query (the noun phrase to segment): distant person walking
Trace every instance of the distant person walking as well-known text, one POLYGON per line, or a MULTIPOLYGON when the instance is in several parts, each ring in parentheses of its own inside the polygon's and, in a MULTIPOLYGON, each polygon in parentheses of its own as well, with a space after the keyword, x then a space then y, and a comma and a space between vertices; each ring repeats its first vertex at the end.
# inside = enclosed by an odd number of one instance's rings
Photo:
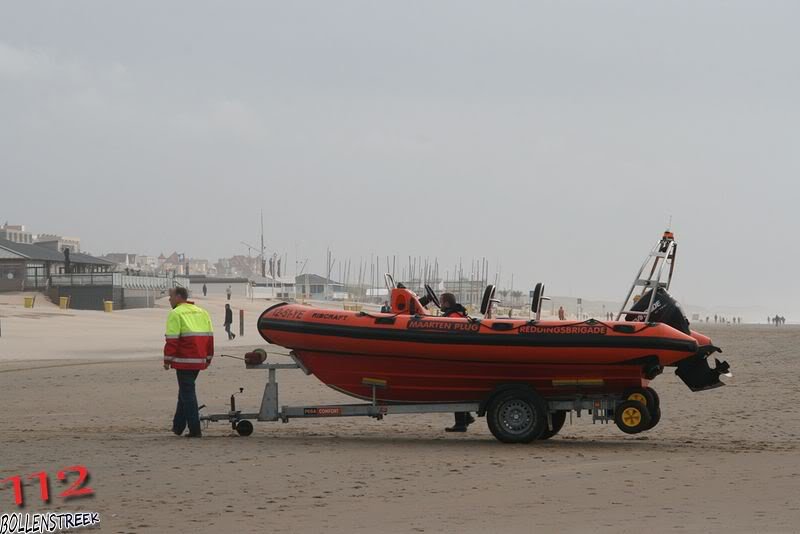
POLYGON ((558 316, 559 320, 565 320, 565 312, 562 305, 561 307, 560 305, 558 312, 558 316))
POLYGON ((227 286, 226 292, 227 300, 230 301, 232 293, 232 290, 230 285, 227 286))
POLYGON ((235 339, 236 335, 231 331, 231 326, 233 321, 233 317, 232 310, 229 304, 226 303, 225 308, 225 314, 224 327, 227 334, 229 340, 235 339))
POLYGON ((204 283, 202 287, 203 296, 206 297, 207 295, 207 285, 204 283))
POLYGON ((172 308, 167 318, 163 363, 164 370, 175 369, 179 388, 177 405, 171 430, 177 435, 182 435, 187 426, 189 430, 188 437, 201 437, 201 430, 195 386, 196 379, 200 371, 205 369, 210 365, 214 352, 213 326, 208 312, 188 300, 188 291, 183 287, 176 287, 169 291, 169 301, 172 308))

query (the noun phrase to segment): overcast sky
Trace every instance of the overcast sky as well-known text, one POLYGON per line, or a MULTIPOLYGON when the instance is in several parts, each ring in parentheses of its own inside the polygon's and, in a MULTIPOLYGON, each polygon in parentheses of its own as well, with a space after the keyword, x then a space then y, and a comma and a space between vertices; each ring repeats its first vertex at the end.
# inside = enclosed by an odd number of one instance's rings
POLYGON ((686 301, 705 305, 760 304, 786 312, 800 308, 798 217, 800 154, 800 4, 793 2, 457 2, 4 2, 0 8, 0 221, 26 224, 32 231, 77 235, 92 253, 124 251, 154 254, 176 250, 209 259, 248 252, 239 242, 258 240, 259 209, 264 208, 268 248, 309 259, 311 271, 322 272, 326 246, 338 257, 380 254, 439 256, 442 265, 484 256, 521 290, 543 280, 552 294, 613 298, 623 295, 643 256, 671 218, 681 249, 673 292, 686 301))

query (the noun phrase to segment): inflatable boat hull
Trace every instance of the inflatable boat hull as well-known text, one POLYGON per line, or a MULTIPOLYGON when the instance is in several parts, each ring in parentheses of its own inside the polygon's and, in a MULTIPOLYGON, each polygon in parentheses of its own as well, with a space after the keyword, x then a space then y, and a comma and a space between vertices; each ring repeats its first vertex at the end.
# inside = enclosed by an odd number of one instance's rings
POLYGON ((482 400, 499 385, 518 382, 529 384, 546 398, 573 397, 577 393, 621 393, 628 388, 644 386, 666 366, 691 358, 699 351, 696 339, 664 324, 589 321, 577 323, 564 321, 482 320, 328 310, 283 303, 267 309, 258 320, 259 332, 269 342, 291 349, 306 369, 327 385, 354 397, 372 398, 374 382, 382 384, 375 392, 379 400, 386 402, 469 402, 482 400))

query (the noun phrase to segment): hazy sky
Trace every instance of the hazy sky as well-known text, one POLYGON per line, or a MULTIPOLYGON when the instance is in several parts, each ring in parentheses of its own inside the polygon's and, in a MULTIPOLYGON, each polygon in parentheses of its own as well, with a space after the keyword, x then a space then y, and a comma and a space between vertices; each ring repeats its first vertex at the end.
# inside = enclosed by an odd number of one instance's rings
POLYGON ((4 2, 0 8, 0 220, 26 224, 32 231, 79 235, 89 252, 172 252, 210 258, 248 252, 239 242, 258 240, 259 209, 264 208, 269 249, 310 258, 311 271, 322 272, 327 245, 337 257, 377 254, 439 256, 443 265, 482 256, 502 265, 504 286, 514 271, 516 288, 544 280, 552 294, 614 298, 623 294, 641 259, 671 217, 680 245, 674 292, 685 301, 709 305, 762 304, 780 310, 800 310, 798 223, 800 152, 800 4, 793 2, 464 2, 4 2))

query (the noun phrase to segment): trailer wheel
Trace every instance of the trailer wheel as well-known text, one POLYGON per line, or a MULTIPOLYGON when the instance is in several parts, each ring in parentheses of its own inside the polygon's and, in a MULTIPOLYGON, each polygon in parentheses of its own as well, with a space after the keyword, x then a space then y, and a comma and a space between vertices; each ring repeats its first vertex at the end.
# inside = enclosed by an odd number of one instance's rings
POLYGON ((653 396, 654 400, 654 406, 659 407, 660 407, 660 398, 657 392, 652 387, 648 387, 644 389, 647 391, 653 396))
POLYGON ((629 400, 621 403, 615 408, 615 422, 619 429, 628 434, 636 434, 650 428, 650 424, 651 418, 648 409, 638 401, 629 400))
POLYGON ((495 438, 504 443, 528 443, 539 438, 547 427, 546 420, 547 407, 545 403, 534 391, 527 389, 512 389, 498 393, 490 402, 486 415, 489 428, 495 438))
POLYGON ((562 410, 551 413, 552 430, 545 427, 544 431, 539 439, 544 440, 548 439, 556 435, 562 429, 566 419, 567 412, 562 410))
POLYGON ((626 391, 623 395, 623 399, 627 401, 637 401, 650 410, 657 406, 657 397, 654 393, 656 392, 650 388, 633 388, 626 391))
POLYGON ((239 420, 236 425, 236 432, 241 436, 248 436, 253 433, 254 427, 252 423, 248 420, 239 420))
POLYGON ((648 410, 650 413, 650 423, 647 430, 654 428, 659 422, 661 418, 661 410, 659 405, 655 405, 657 406, 652 410, 648 410))

